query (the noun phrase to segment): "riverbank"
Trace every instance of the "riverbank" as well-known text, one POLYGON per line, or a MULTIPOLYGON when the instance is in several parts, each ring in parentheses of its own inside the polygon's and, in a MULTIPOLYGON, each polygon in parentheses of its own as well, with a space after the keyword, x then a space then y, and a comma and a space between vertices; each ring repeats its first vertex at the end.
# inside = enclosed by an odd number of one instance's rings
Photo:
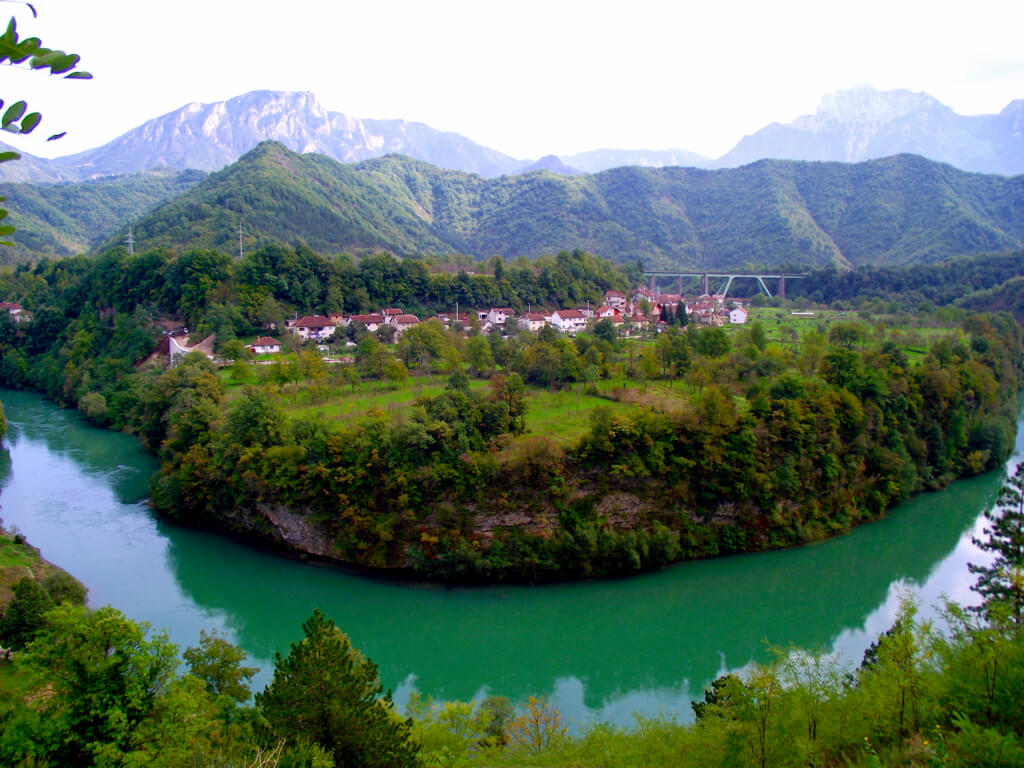
POLYGON ((0 615, 13 597, 14 589, 18 582, 27 577, 41 583, 59 574, 71 580, 80 587, 83 596, 87 588, 65 570, 43 558, 39 549, 31 545, 19 531, 6 529, 0 519, 0 615))

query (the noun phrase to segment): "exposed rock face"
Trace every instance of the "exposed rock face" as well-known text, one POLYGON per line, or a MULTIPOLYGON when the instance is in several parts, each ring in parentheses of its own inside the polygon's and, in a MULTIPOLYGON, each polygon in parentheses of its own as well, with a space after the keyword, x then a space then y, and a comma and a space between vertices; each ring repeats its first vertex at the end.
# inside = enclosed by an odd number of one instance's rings
POLYGON ((327 558, 337 558, 331 545, 325 534, 314 526, 306 517, 279 505, 261 505, 256 512, 270 522, 281 543, 293 550, 327 558))
POLYGON ((456 134, 438 131, 425 125, 398 120, 364 120, 325 110, 311 92, 254 91, 226 101, 207 104, 193 103, 148 122, 101 147, 65 157, 55 161, 82 177, 128 173, 155 167, 190 168, 213 171, 226 166, 264 140, 276 140, 296 152, 322 154, 343 162, 354 162, 397 152, 440 166, 490 176, 517 171, 523 163, 456 134))

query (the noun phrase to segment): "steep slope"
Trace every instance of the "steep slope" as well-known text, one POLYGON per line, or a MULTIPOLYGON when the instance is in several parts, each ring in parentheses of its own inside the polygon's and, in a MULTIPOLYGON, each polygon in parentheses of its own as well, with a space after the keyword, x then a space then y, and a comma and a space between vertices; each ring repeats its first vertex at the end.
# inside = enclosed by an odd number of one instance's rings
POLYGON ((179 196, 200 181, 206 175, 199 171, 173 171, 166 170, 86 182, 45 185, 0 183, 0 195, 7 198, 5 204, 9 210, 9 222, 17 228, 11 239, 15 246, 0 249, 0 263, 8 264, 33 260, 43 257, 62 257, 90 251, 109 238, 110 234, 156 204, 179 196))
POLYGON ((496 254, 512 257, 581 248, 621 261, 640 259, 649 266, 700 268, 795 265, 848 267, 863 264, 926 263, 962 254, 1018 248, 1024 244, 1024 176, 1009 178, 966 173, 912 155, 856 164, 767 161, 729 170, 619 168, 593 175, 563 176, 544 171, 492 179, 442 169, 395 154, 349 167, 317 155, 298 155, 275 143, 264 143, 235 163, 138 222, 134 231, 140 246, 214 247, 235 251, 240 221, 251 243, 263 238, 306 243, 323 253, 388 249, 400 254, 458 252, 484 257, 496 254))

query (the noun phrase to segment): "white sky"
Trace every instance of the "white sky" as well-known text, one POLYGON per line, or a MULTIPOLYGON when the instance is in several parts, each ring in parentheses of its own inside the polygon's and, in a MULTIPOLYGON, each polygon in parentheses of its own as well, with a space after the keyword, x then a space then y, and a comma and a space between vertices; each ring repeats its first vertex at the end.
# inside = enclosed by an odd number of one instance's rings
POLYGON ((101 145, 140 124, 191 102, 221 101, 255 89, 312 90, 326 109, 361 118, 402 118, 456 133, 520 159, 606 148, 685 149, 717 158, 741 138, 773 121, 784 122, 814 111, 824 93, 857 85, 925 91, 962 114, 995 113, 1024 94, 1024 1, 1004 0, 909 2, 893 0, 839 3, 834 0, 682 3, 642 0, 614 3, 565 1, 346 0, 173 0, 33 0, 40 18, 6 0, 0 10, 18 16, 21 36, 37 35, 45 45, 80 54, 93 81, 68 81, 7 67, 0 68, 4 101, 26 98, 45 118, 30 137, 0 139, 41 157, 66 154, 101 145), (47 146, 45 136, 66 129, 68 136, 47 146))

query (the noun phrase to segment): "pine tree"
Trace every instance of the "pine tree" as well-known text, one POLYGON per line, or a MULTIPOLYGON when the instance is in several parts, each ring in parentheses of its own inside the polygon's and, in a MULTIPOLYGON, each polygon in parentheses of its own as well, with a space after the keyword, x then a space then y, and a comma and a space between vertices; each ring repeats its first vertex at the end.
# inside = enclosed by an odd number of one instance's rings
POLYGON ((972 589, 980 594, 984 600, 981 610, 991 617, 994 607, 1006 611, 1011 621, 1018 625, 1024 624, 1024 462, 1022 462, 1000 491, 995 509, 984 513, 991 526, 985 528, 985 539, 974 539, 974 543, 985 551, 995 553, 996 557, 992 564, 987 566, 969 565, 970 571, 980 577, 972 589))
POLYGON ((383 694, 376 665, 351 646, 349 638, 317 610, 303 625, 306 638, 292 645, 287 658, 276 654, 274 676, 269 686, 256 697, 256 702, 278 733, 286 738, 316 743, 332 754, 336 766, 378 768, 411 768, 417 765, 417 746, 410 741, 411 721, 403 721, 394 716, 390 691, 383 694))

